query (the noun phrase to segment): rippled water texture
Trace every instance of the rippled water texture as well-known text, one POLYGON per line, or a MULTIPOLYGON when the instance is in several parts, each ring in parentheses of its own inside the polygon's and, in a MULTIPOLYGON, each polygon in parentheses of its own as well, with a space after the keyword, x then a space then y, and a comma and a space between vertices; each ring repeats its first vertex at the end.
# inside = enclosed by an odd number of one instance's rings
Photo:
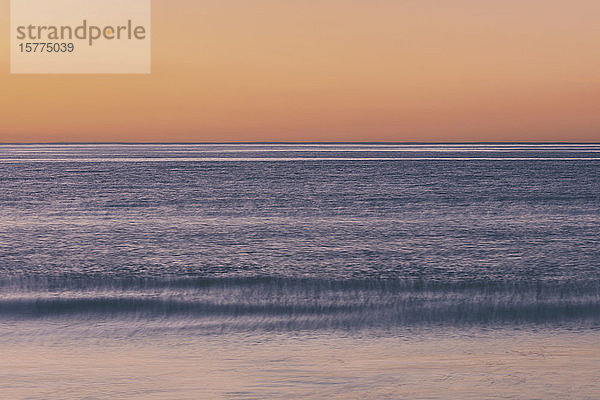
POLYGON ((600 145, 516 144, 435 145, 357 144, 173 145, 0 145, 0 353, 0 392, 11 398, 499 398, 600 398, 600 388, 600 207, 600 145))

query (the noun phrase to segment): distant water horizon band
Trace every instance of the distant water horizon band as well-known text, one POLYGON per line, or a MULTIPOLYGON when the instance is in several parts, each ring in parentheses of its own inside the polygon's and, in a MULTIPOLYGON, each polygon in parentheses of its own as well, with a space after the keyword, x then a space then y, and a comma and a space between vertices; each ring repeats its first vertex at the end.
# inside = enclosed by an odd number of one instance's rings
POLYGON ((508 160, 519 161, 548 160, 563 161, 591 161, 600 160, 596 153, 600 153, 600 144, 410 144, 305 144, 276 143, 268 144, 54 144, 0 145, 0 151, 5 157, 0 158, 0 163, 23 162, 88 162, 93 163, 114 162, 250 162, 339 161, 426 161, 430 160, 449 161, 457 160, 468 161, 499 161, 508 160), (137 153, 141 157, 123 157, 125 153, 137 153), (357 157, 355 153, 364 153, 364 157, 357 157), (231 155, 247 153, 246 157, 231 155), (283 158, 280 153, 290 153, 283 158), (193 158, 190 154, 198 155, 193 158), (444 156, 438 154, 450 154, 444 156))

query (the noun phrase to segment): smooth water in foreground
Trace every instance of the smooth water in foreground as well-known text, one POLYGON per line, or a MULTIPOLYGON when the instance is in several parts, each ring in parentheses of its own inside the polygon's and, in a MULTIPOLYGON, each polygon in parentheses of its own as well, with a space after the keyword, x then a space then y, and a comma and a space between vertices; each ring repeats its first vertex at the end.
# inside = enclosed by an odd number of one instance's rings
POLYGON ((316 398, 357 399, 600 398, 600 145, 395 145, 391 144, 231 145, 172 145, 0 145, 0 398, 15 399, 211 399, 316 398))

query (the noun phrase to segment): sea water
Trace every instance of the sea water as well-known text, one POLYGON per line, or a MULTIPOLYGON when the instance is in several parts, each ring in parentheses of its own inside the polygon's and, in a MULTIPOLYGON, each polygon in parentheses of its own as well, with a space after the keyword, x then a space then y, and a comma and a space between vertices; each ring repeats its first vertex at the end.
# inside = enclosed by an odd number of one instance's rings
POLYGON ((0 398, 27 399, 191 399, 334 398, 345 399, 566 398, 600 398, 600 144, 309 144, 135 144, 0 145, 0 398))

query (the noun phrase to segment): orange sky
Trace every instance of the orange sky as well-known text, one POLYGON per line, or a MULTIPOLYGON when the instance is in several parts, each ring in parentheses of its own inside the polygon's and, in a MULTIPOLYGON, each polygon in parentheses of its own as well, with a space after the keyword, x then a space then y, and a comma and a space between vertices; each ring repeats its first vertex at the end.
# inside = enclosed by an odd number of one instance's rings
POLYGON ((9 70, 9 0, 0 0, 0 109, 0 142, 111 141, 570 141, 600 141, 600 1, 594 0, 219 0, 153 0, 152 45, 152 75, 10 75, 9 70))

